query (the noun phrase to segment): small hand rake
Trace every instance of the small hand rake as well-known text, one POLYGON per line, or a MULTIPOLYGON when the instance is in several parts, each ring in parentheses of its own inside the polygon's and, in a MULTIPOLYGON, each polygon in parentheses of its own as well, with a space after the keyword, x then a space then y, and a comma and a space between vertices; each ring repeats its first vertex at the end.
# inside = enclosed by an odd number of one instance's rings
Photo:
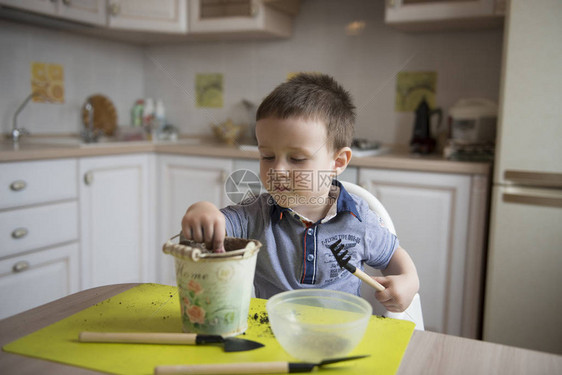
MULTIPOLYGON (((383 285, 379 283, 364 272, 349 263, 351 256, 348 256, 348 250, 341 251, 344 249, 344 245, 341 244, 341 239, 340 239, 331 245, 329 247, 337 261, 340 267, 344 268, 376 290, 379 291, 383 291, 386 289, 383 285)), ((411 315, 406 311, 403 312, 410 318, 412 322, 415 322, 411 315)))
POLYGON ((345 246, 341 244, 341 239, 329 246, 340 267, 344 268, 363 281, 378 291, 384 291, 385 287, 372 278, 367 274, 349 263, 351 256, 346 256, 348 253, 347 249, 342 252, 345 246))

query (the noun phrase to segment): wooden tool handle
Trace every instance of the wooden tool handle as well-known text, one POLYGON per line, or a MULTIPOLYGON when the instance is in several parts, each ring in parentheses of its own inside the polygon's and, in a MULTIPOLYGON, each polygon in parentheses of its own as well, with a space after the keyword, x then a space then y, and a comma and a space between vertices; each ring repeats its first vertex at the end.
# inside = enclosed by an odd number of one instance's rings
POLYGON ((114 332, 81 332, 79 335, 79 341, 84 342, 97 342, 130 343, 162 344, 185 344, 192 345, 196 344, 196 334, 182 333, 158 333, 148 332, 144 333, 114 332))
POLYGON ((286 362, 249 362, 247 363, 211 364, 191 365, 175 365, 157 366, 154 371, 154 375, 181 374, 267 374, 274 374, 289 373, 289 364, 286 362))
POLYGON ((356 267, 356 271, 353 274, 360 279, 378 291, 384 291, 385 287, 370 276, 364 272, 357 268, 356 267))

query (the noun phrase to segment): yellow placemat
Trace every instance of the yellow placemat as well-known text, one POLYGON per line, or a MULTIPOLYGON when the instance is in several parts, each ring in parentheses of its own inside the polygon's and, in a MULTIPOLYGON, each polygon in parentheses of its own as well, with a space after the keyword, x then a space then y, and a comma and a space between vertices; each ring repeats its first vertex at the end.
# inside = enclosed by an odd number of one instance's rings
MULTIPOLYGON (((176 287, 154 284, 142 284, 4 346, 4 351, 115 374, 152 374, 156 365, 181 364, 221 363, 257 361, 297 361, 284 352, 273 336, 265 311, 266 300, 252 299, 249 316, 249 328, 242 337, 263 343, 265 347, 247 352, 224 353, 220 346, 82 343, 76 341, 80 331, 132 332, 181 332, 180 310, 176 287)), ((410 322, 373 316, 361 344, 349 355, 372 354, 368 358, 331 365, 329 373, 344 373, 395 374, 414 329, 414 324, 410 322)))

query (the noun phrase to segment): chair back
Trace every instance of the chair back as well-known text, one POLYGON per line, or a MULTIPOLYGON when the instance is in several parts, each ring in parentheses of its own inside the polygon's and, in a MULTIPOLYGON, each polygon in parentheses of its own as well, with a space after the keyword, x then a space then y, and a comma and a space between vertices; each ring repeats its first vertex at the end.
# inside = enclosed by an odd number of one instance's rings
MULTIPOLYGON (((374 314, 380 315, 392 318, 407 320, 414 322, 417 330, 424 330, 423 316, 421 306, 420 295, 416 294, 410 306, 403 313, 395 313, 387 311, 382 304, 379 303, 374 296, 374 289, 363 283, 361 287, 361 296, 372 304, 374 314)), ((392 233, 396 235, 395 226, 388 212, 382 204, 374 195, 364 188, 358 185, 345 181, 340 181, 347 192, 358 196, 366 201, 370 209, 380 217, 384 225, 392 233)), ((365 264, 365 272, 371 276, 381 276, 381 272, 365 264)))

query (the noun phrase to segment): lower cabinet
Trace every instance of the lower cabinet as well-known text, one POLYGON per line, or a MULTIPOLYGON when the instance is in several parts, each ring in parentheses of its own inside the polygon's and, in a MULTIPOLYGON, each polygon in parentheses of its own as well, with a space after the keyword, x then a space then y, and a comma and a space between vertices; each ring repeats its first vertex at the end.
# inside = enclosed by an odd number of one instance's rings
POLYGON ((81 227, 81 287, 85 289, 103 285, 119 283, 154 281, 154 273, 152 269, 156 250, 150 245, 154 243, 152 236, 154 230, 150 223, 154 219, 151 211, 153 207, 150 191, 150 159, 153 155, 143 154, 140 155, 110 156, 84 158, 79 160, 79 192, 81 227))
POLYGON ((0 302, 0 319, 4 318, 62 297, 79 290, 78 268, 79 250, 78 210, 76 177, 77 163, 75 159, 28 161, 0 163, 0 302))
POLYGON ((76 242, 69 244, 13 257, 0 261, 0 295, 2 299, 0 306, 0 320, 7 317, 66 296, 79 290, 78 265, 78 246, 76 242))
MULTIPOLYGON (((225 190, 225 184, 232 170, 233 160, 228 159, 188 156, 177 156, 159 155, 157 164, 158 174, 158 204, 159 210, 158 215, 160 219, 159 236, 161 244, 165 243, 168 239, 180 233, 181 229, 181 220, 187 209, 192 204, 199 201, 210 201, 220 208, 231 203, 225 190)), ((173 263, 173 257, 165 254, 160 249, 158 254, 159 283, 175 285, 175 273, 173 263)))
POLYGON ((480 331, 481 292, 483 277, 483 252, 485 247, 484 236, 488 190, 488 180, 486 176, 388 170, 361 168, 359 172, 359 183, 377 197, 389 212, 397 231, 401 246, 408 251, 416 265, 420 279, 420 293, 425 326, 427 330, 450 334, 476 338, 480 331))

